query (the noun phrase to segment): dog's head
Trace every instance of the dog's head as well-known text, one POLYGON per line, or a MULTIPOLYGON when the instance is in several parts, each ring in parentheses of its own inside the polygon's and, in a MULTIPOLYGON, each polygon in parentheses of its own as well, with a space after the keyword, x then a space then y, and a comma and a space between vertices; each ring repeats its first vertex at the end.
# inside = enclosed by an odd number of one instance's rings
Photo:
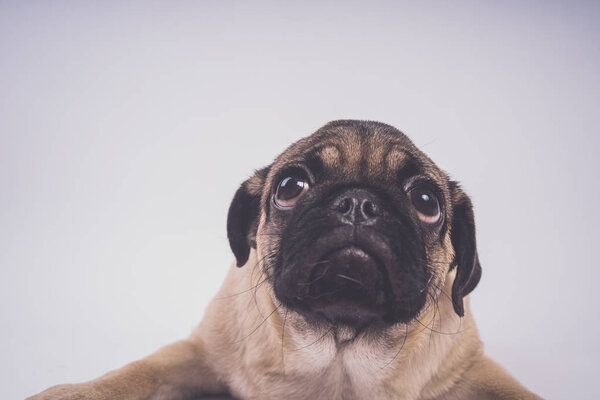
POLYGON ((255 248, 274 294, 282 305, 300 314, 310 323, 342 324, 358 328, 373 324, 389 325, 414 319, 439 292, 449 273, 456 267, 456 274, 452 289, 452 303, 457 314, 463 316, 463 299, 478 283, 481 272, 476 250, 474 221, 471 202, 461 189, 402 133, 389 125, 362 121, 337 121, 327 124, 312 135, 293 144, 269 166, 258 171, 239 188, 230 206, 227 227, 231 247, 240 267, 247 263, 251 247, 255 248))

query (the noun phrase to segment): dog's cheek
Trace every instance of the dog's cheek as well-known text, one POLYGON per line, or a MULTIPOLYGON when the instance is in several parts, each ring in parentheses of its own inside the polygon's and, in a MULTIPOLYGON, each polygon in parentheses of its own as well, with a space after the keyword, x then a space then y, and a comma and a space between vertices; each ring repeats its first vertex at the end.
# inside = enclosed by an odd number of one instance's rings
MULTIPOLYGON (((429 267, 432 273, 432 279, 428 288, 429 293, 435 298, 439 298, 440 295, 445 296, 441 293, 444 289, 454 257, 454 253, 449 234, 446 234, 442 240, 430 252, 430 256, 429 267)), ((450 292, 448 291, 447 295, 450 296, 450 292)))
POLYGON ((280 272, 280 267, 278 262, 280 257, 282 244, 281 240, 283 227, 281 221, 274 221, 272 217, 268 217, 264 212, 261 216, 258 229, 257 240, 257 256, 258 260, 261 264, 262 269, 266 276, 273 281, 274 277, 280 272))
POLYGON ((258 259, 262 259, 265 255, 270 253, 270 244, 268 238, 268 229, 266 221, 266 216, 265 212, 262 212, 259 218, 256 239, 255 241, 256 245, 256 250, 258 259))

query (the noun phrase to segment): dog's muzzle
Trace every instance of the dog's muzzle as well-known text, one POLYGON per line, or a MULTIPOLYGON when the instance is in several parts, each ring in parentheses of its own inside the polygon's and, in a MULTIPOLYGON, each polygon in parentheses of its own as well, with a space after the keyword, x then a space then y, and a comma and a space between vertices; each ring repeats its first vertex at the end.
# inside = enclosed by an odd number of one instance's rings
POLYGON ((357 326, 369 323, 376 319, 385 320, 386 304, 393 304, 393 292, 390 283, 388 271, 397 268, 398 255, 393 253, 380 231, 379 220, 383 214, 381 202, 378 196, 365 189, 353 188, 342 192, 336 196, 325 206, 327 222, 318 236, 310 245, 310 254, 304 254, 301 260, 292 260, 293 266, 283 273, 284 278, 280 280, 280 287, 286 287, 280 297, 310 316, 324 319, 334 324, 343 324, 357 326), (294 298, 289 300, 290 293, 294 293, 294 298))
POLYGON ((317 262, 313 268, 306 286, 304 298, 306 304, 312 312, 319 314, 327 320, 333 323, 342 323, 352 325, 362 324, 376 317, 380 308, 385 304, 385 292, 384 288, 385 278, 383 268, 378 260, 361 248, 353 245, 332 251, 317 262))

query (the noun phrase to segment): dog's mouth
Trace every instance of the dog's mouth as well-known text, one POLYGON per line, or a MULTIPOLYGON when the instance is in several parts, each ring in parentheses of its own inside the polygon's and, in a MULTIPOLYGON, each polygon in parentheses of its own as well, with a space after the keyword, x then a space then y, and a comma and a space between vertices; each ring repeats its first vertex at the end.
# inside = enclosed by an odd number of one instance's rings
POLYGON ((290 241, 290 246, 283 249, 274 277, 275 294, 283 305, 302 314, 309 323, 325 323, 334 326, 346 326, 360 330, 369 326, 375 327, 386 326, 412 319, 423 305, 426 293, 418 291, 424 286, 423 279, 427 278, 421 258, 415 257, 408 244, 398 245, 401 241, 370 227, 354 226, 341 226, 328 231, 309 241, 290 241))
POLYGON ((331 251, 319 259, 305 284, 304 296, 304 304, 315 314, 336 325, 341 324, 354 326, 366 324, 380 317, 382 308, 390 291, 386 286, 388 282, 384 266, 376 257, 359 247, 352 245, 331 251))

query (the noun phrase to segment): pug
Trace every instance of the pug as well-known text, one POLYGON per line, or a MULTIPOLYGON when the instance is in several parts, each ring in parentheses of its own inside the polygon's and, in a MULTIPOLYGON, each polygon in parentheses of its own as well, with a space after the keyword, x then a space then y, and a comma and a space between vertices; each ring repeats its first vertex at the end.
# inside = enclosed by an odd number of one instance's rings
POLYGON ((55 386, 29 399, 181 399, 229 396, 239 399, 345 399, 402 399, 406 400, 461 399, 540 399, 485 354, 467 300, 481 278, 471 200, 460 187, 401 132, 390 125, 369 121, 342 120, 331 122, 287 148, 268 166, 257 171, 239 187, 228 210, 227 235, 235 260, 218 294, 210 303, 201 322, 188 338, 165 347, 153 354, 89 382, 55 386))

